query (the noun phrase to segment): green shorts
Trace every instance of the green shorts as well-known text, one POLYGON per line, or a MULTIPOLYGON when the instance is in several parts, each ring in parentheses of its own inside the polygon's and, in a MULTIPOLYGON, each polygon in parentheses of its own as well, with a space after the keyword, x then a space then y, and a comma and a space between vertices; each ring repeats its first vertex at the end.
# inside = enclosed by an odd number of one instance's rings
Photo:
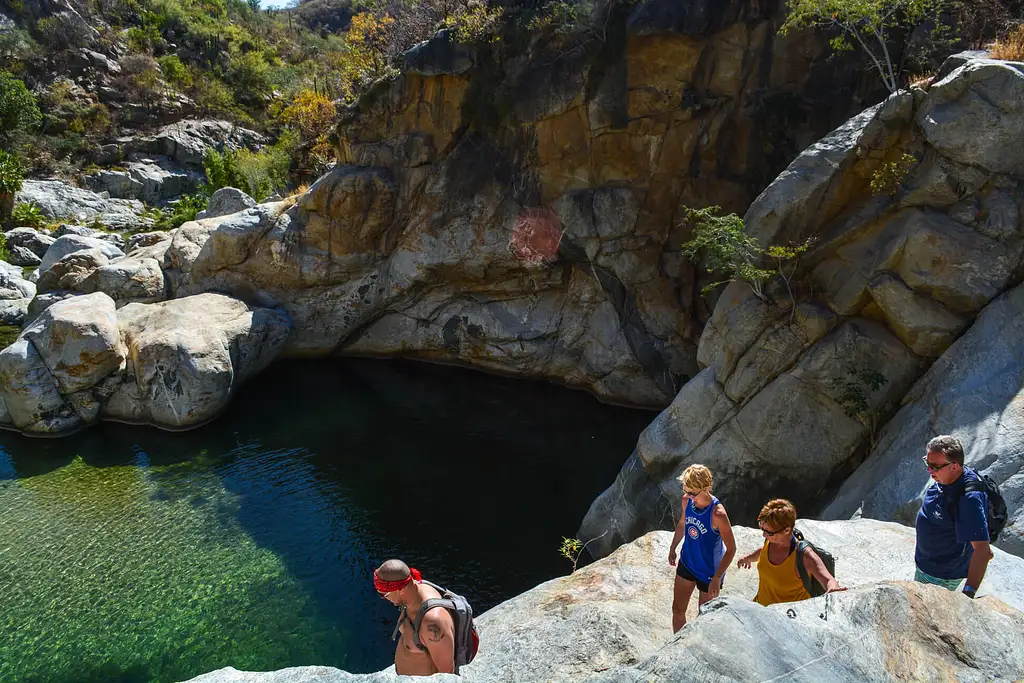
POLYGON ((951 591, 957 591, 964 579, 943 579, 931 576, 916 567, 915 577, 914 578, 916 582, 941 586, 951 591))

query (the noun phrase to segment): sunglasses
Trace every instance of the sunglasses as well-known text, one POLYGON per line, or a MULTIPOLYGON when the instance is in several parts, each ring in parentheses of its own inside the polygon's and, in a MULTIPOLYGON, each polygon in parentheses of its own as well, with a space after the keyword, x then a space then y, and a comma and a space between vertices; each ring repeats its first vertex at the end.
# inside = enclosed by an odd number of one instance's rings
POLYGON ((782 530, 778 530, 774 531, 766 528, 764 526, 759 524, 759 527, 761 531, 770 536, 779 534, 782 530))
POLYGON ((927 461, 927 456, 923 456, 922 460, 925 464, 927 469, 931 472, 937 472, 955 463, 951 462, 947 462, 939 465, 935 465, 927 461))
POLYGON ((683 490, 685 495, 687 495, 693 497, 699 496, 703 491, 691 491, 684 488, 683 490))

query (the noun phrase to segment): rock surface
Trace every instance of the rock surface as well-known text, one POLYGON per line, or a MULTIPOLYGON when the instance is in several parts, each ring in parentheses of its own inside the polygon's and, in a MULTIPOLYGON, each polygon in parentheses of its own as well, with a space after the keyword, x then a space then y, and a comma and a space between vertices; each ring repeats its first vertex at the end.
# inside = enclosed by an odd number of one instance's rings
POLYGON ((545 379, 588 390, 607 402, 664 408, 686 380, 697 373, 696 342, 706 314, 695 269, 679 253, 687 231, 676 219, 680 205, 718 204, 740 211, 797 151, 839 122, 839 111, 856 112, 875 84, 837 61, 820 61, 828 43, 813 35, 774 40, 779 9, 730 0, 698 22, 677 21, 678 11, 636 7, 599 20, 614 35, 597 60, 541 46, 529 59, 509 58, 502 43, 483 48, 494 54, 468 54, 444 32, 408 53, 404 74, 379 84, 346 114, 338 130, 339 164, 279 217, 253 207, 217 224, 214 212, 180 229, 167 253, 170 295, 219 290, 255 303, 282 307, 296 323, 288 354, 402 356, 545 379), (810 83, 821 77, 832 83, 825 106, 810 83))
POLYGON ((823 516, 832 519, 860 516, 899 521, 913 526, 928 479, 919 460, 929 439, 939 433, 957 434, 966 449, 966 463, 991 477, 1000 484, 1011 518, 997 545, 1024 557, 1024 385, 1024 352, 1019 341, 1024 333, 1024 286, 1019 286, 988 305, 968 332, 936 362, 903 399, 903 407, 880 433, 876 447, 857 471, 844 482, 835 498, 823 511, 823 516))
MULTIPOLYGON (((692 609, 688 626, 673 637, 670 611, 674 570, 666 563, 670 532, 653 532, 569 576, 549 581, 486 612, 478 620, 483 645, 476 660, 463 669, 461 679, 470 683, 556 681, 748 681, 753 680, 862 681, 934 680, 943 676, 975 677, 979 680, 1013 680, 1024 674, 1024 659, 1019 650, 1024 633, 1024 586, 1018 579, 1024 569, 1024 560, 998 551, 982 589, 989 596, 973 600, 932 586, 904 583, 913 574, 913 532, 902 525, 874 521, 824 522, 802 520, 798 527, 837 556, 837 575, 852 591, 814 600, 765 608, 748 600, 756 591, 757 571, 732 569, 726 576, 722 598, 709 604, 699 618, 692 609)), ((194 678, 190 683, 282 683, 286 681, 412 681, 387 671, 360 677, 324 667, 304 667, 258 674, 225 669, 194 678)), ((760 532, 736 526, 738 549, 746 553, 762 543, 760 532)))
POLYGON ((243 302, 217 294, 204 294, 155 304, 128 304, 118 311, 118 323, 129 355, 129 364, 121 383, 101 408, 101 418, 132 423, 149 423, 168 429, 184 429, 198 426, 211 420, 226 406, 231 395, 240 383, 269 364, 287 340, 290 322, 283 314, 267 309, 251 309, 243 302))
POLYGON ((25 180, 21 190, 16 195, 16 202, 34 202, 46 217, 53 220, 70 220, 85 222, 99 219, 109 228, 119 230, 133 230, 152 223, 147 219, 142 218, 143 206, 141 202, 135 200, 109 199, 91 191, 74 187, 62 181, 54 180, 25 180))
POLYGON ((27 249, 38 257, 42 258, 45 254, 49 246, 53 244, 56 238, 49 235, 43 234, 33 228, 25 227, 20 227, 9 231, 4 234, 8 247, 21 247, 27 249))
POLYGON ((58 238, 47 250, 39 267, 39 272, 43 274, 59 261, 72 253, 90 250, 95 250, 108 260, 125 255, 120 249, 107 241, 92 237, 85 237, 73 234, 67 234, 58 238))
MULTIPOLYGON (((150 424, 167 429, 193 428, 215 417, 227 404, 233 392, 243 381, 266 366, 278 353, 288 339, 289 321, 284 314, 214 293, 156 304, 129 303, 119 310, 112 298, 101 291, 79 295, 63 290, 35 298, 30 323, 13 344, 0 353, 0 425, 28 434, 61 435, 101 419, 150 424)), ((155 271, 152 263, 119 261, 120 270, 100 268, 87 282, 98 286, 107 279, 146 282, 138 273, 155 271)), ((56 267, 87 252, 77 252, 61 260, 56 267)), ((132 290, 123 284, 113 288, 122 293, 132 290)))
MULTIPOLYGON (((745 283, 733 283, 722 293, 698 344, 697 361, 703 369, 645 432, 614 484, 593 503, 578 534, 583 539, 602 537, 590 547, 600 555, 653 528, 672 528, 679 514, 680 488, 676 478, 691 463, 705 463, 715 474, 715 493, 727 501, 733 521, 751 521, 766 499, 779 495, 792 499, 800 509, 812 509, 862 461, 873 438, 901 405, 923 397, 911 388, 936 357, 944 364, 949 347, 989 303, 1019 279, 1024 249, 1019 210, 1024 206, 1024 187, 1000 165, 988 167, 965 155, 963 118, 975 107, 995 107, 1006 115, 984 117, 983 144, 1017 146, 1021 121, 1012 99, 1024 76, 1013 64, 966 57, 929 91, 901 92, 852 120, 809 148, 753 202, 745 217, 746 230, 763 244, 814 241, 790 290, 776 280, 759 299, 745 283), (878 192, 870 188, 901 158, 915 161, 906 174, 878 192)), ((909 504, 928 480, 927 472, 905 465, 900 471, 900 505, 909 504)), ((901 454, 924 446, 927 430, 936 428, 933 412, 921 406, 919 428, 893 427, 921 444, 900 441, 901 454)), ((1000 462, 1016 508, 1020 507, 1019 457, 1006 455, 1000 462)), ((959 361, 965 387, 988 372, 974 367, 974 359, 959 361)), ((971 428, 954 421, 968 414, 950 415, 947 430, 971 428)))
POLYGON ((236 213, 256 206, 256 202, 244 192, 236 188, 226 187, 217 190, 211 196, 207 208, 199 214, 196 218, 212 218, 236 213))

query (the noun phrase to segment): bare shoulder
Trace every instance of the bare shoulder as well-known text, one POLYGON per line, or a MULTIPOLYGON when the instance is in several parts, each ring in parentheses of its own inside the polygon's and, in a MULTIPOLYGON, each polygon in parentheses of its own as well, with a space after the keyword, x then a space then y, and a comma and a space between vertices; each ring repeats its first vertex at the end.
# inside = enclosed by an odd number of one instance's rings
POLYGON ((423 616, 420 628, 421 637, 425 637, 428 642, 433 642, 437 643, 444 639, 446 635, 452 633, 454 627, 454 623, 447 609, 436 607, 427 611, 423 616))
POLYGON ((728 515, 726 510, 723 504, 719 502, 715 507, 712 514, 714 519, 718 521, 728 521, 728 515))

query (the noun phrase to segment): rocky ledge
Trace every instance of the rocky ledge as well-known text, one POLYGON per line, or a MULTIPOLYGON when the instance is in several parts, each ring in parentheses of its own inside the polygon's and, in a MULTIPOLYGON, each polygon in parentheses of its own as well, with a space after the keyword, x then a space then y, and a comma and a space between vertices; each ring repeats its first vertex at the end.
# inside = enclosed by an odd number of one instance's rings
MULTIPOLYGON (((673 636, 670 611, 674 570, 666 564, 670 532, 652 532, 567 577, 551 580, 486 612, 479 620, 483 643, 477 659, 458 676, 440 675, 431 680, 479 683, 533 683, 545 681, 602 683, 740 681, 842 682, 928 680, 1017 680, 1024 676, 1024 560, 997 550, 979 598, 973 600, 937 587, 907 582, 913 575, 914 531, 900 525, 875 521, 821 522, 804 520, 799 525, 808 537, 835 552, 838 578, 852 590, 800 603, 763 607, 749 600, 756 591, 756 570, 729 570, 721 598, 709 603, 700 617, 691 612, 689 625, 673 636)), ((267 673, 242 672, 229 668, 196 677, 188 683, 381 683, 420 680, 395 676, 392 670, 359 676, 327 667, 300 667, 267 673)), ((735 527, 739 551, 755 549, 763 542, 757 530, 735 527)))

